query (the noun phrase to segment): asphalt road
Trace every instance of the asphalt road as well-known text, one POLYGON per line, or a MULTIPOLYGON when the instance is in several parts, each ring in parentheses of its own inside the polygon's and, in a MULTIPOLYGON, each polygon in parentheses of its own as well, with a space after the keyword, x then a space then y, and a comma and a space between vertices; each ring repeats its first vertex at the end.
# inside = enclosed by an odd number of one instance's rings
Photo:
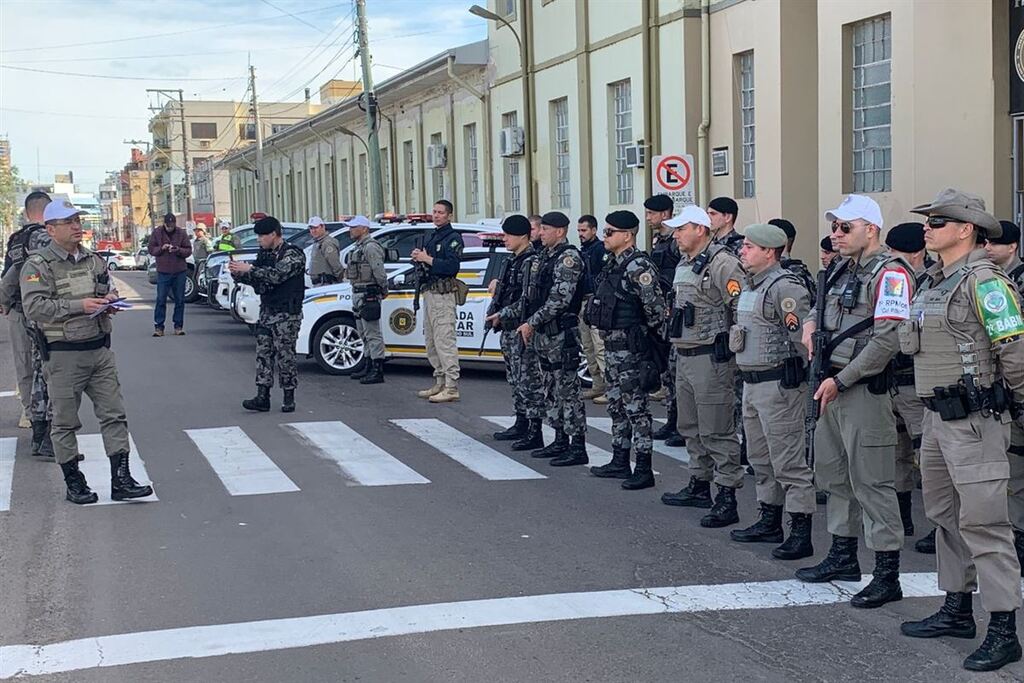
MULTIPOLYGON (((512 451, 488 438, 494 427, 482 417, 509 415, 509 389, 496 367, 465 367, 460 403, 434 406, 413 395, 431 382, 428 367, 420 362, 389 363, 386 384, 368 387, 319 373, 312 361, 301 362, 296 414, 279 413, 280 391, 269 414, 247 414, 238 403, 253 393, 253 339, 245 327, 201 305, 188 306, 185 337, 151 338, 153 290, 141 272, 117 275, 138 293, 137 309, 117 315, 114 340, 132 436, 159 501, 78 507, 64 501, 59 468, 29 458, 29 431, 16 429, 17 399, 0 397, 0 433, 18 439, 9 509, 0 514, 0 676, 49 670, 33 680, 89 682, 144 681, 706 681, 1022 680, 1021 663, 996 674, 968 675, 959 663, 981 641, 904 639, 898 623, 934 612, 941 599, 917 596, 871 611, 851 609, 835 586, 806 589, 788 582, 798 564, 772 560, 769 546, 732 544, 726 531, 699 527, 700 512, 662 506, 659 495, 685 485, 686 471, 679 461, 656 455, 657 488, 630 493, 579 468, 556 469, 512 451), (298 433, 309 423, 329 423, 328 448, 342 461, 356 453, 386 453, 392 472, 409 470, 430 483, 361 486, 356 463, 348 475, 298 433), (202 434, 248 439, 270 462, 250 479, 197 446, 202 434), (428 445, 416 432, 424 424, 442 439, 472 438, 468 451, 428 445), (232 496, 228 487, 272 486, 281 492, 232 496), (483 444, 506 456, 475 463, 483 444), (390 421, 417 418, 434 422, 395 424, 390 421), (455 461, 458 452, 480 471, 455 461), (682 586, 670 595, 652 589, 682 586)), ((14 389, 6 325, 0 323, 0 391, 14 389)), ((934 572, 933 557, 915 554, 907 544, 902 570, 913 574, 934 572)), ((739 498, 743 525, 754 521, 754 483, 749 476, 739 498)), ((821 514, 815 518, 815 546, 822 557, 829 543, 821 514)), ((99 432, 88 401, 84 402, 82 435, 99 432)), ((592 444, 610 451, 610 436, 592 428, 592 444)), ((937 593, 932 576, 918 577, 919 594, 937 593)), ((918 535, 929 529, 916 495, 918 535)), ((861 567, 870 570, 872 556, 862 548, 861 567)), ((588 404, 588 414, 606 418, 603 408, 588 404)), ((99 491, 110 484, 100 476, 90 482, 99 491)))

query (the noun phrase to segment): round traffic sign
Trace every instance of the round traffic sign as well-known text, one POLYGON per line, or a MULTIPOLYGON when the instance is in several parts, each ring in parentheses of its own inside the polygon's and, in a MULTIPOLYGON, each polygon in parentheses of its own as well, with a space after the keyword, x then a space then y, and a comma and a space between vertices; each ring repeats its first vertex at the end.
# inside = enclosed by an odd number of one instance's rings
POLYGON ((655 176, 659 185, 667 191, 678 191, 687 186, 690 181, 692 173, 689 163, 684 157, 672 155, 662 158, 656 168, 655 176))

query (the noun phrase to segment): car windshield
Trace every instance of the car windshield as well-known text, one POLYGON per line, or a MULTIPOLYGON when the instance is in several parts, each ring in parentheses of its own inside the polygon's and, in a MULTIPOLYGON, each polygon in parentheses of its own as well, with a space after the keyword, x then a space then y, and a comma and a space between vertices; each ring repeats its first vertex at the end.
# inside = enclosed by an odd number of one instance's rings
MULTIPOLYGON (((245 235, 240 237, 242 248, 258 248, 258 237, 251 228, 234 233, 237 235, 245 235)), ((290 241, 290 238, 294 237, 298 234, 304 232, 308 232, 296 227, 282 226, 282 234, 283 238, 290 241)))

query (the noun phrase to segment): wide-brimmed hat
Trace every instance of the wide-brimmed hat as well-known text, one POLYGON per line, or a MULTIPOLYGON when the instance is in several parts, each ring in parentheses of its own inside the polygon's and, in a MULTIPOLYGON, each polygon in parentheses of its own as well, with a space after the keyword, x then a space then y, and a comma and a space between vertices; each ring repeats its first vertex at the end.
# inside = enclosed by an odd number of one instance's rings
POLYGON ((953 188, 947 188, 940 191, 932 202, 914 207, 911 212, 929 216, 938 215, 973 224, 985 232, 986 237, 999 237, 1002 233, 1002 227, 997 219, 986 211, 984 199, 977 195, 953 188))

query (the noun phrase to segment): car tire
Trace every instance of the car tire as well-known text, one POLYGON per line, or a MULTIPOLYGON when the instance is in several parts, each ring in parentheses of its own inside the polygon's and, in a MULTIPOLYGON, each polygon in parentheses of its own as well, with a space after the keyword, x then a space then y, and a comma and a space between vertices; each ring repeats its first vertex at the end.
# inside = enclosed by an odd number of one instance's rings
POLYGON ((357 331, 354 318, 348 315, 335 315, 318 325, 313 335, 310 351, 317 364, 325 373, 333 375, 348 375, 362 368, 366 361, 362 339, 357 331))
POLYGON ((199 289, 197 285, 195 272, 192 268, 187 271, 185 287, 185 294, 184 296, 186 303, 194 303, 199 300, 200 296, 199 289))
POLYGON ((119 269, 118 265, 114 262, 109 262, 107 265, 107 269, 110 271, 116 271, 119 269))

